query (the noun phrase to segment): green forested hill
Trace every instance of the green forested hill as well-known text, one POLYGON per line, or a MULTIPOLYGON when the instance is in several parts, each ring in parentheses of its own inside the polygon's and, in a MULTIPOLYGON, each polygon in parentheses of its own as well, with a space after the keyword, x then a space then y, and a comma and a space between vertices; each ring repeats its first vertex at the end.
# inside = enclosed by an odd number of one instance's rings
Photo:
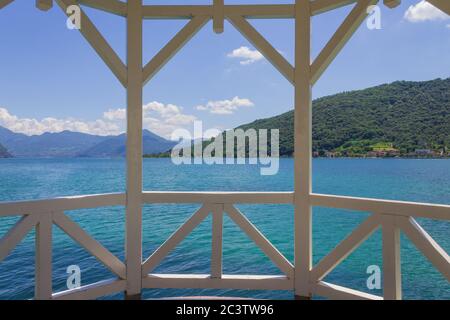
MULTIPOLYGON (((390 143, 403 154, 419 149, 429 149, 436 150, 444 148, 450 148, 450 78, 421 82, 399 81, 362 90, 347 92, 321 98, 313 101, 313 150, 318 152, 333 151, 348 153, 349 155, 371 151, 377 143, 390 143)), ((259 129, 280 129, 280 155, 289 155, 293 154, 293 110, 281 115, 266 119, 258 120, 240 127, 244 129, 252 128, 259 129)))

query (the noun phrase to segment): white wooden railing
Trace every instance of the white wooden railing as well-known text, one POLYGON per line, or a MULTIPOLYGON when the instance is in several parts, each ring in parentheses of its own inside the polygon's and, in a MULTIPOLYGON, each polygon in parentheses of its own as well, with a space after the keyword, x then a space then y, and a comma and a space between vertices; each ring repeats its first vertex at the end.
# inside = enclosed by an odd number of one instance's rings
MULTIPOLYGON (((142 196, 142 204, 168 203, 177 204, 201 204, 200 208, 154 252, 142 264, 142 288, 190 288, 276 290, 294 290, 295 266, 234 206, 238 204, 294 204, 294 193, 290 192, 144 192, 142 196), (227 275, 222 273, 222 234, 223 218, 225 214, 248 235, 282 272, 282 276, 264 275, 253 276, 245 275, 227 275), (202 275, 178 274, 156 274, 152 272, 166 256, 210 214, 213 218, 212 237, 211 269, 209 274, 202 275)), ((368 212, 373 213, 326 256, 310 270, 310 294, 336 299, 401 299, 400 231, 404 233, 446 279, 450 281, 450 257, 416 221, 414 217, 419 217, 450 221, 450 206, 338 196, 310 194, 311 206, 329 207, 368 212), (370 294, 324 282, 324 278, 378 228, 382 228, 383 246, 383 297, 370 294)), ((125 291, 127 282, 126 275, 126 264, 101 245, 66 215, 65 211, 81 209, 125 205, 125 194, 105 194, 45 200, 5 203, 0 203, 0 217, 23 216, 0 241, 0 263, 32 229, 36 227, 36 250, 35 299, 93 299, 110 294, 125 291), (53 223, 83 247, 115 274, 116 278, 102 281, 75 289, 56 293, 52 293, 52 227, 53 223)))

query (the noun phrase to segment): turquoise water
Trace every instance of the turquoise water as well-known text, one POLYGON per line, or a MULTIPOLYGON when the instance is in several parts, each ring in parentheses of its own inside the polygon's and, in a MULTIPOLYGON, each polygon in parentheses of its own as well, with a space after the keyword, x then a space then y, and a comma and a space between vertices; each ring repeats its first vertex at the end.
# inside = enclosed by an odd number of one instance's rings
MULTIPOLYGON (((313 192, 402 200, 450 204, 450 160, 363 159, 315 159, 313 165, 313 192)), ((123 192, 125 187, 125 162, 119 159, 0 159, 0 201, 8 201, 47 198, 60 196, 115 192, 123 192)), ((280 159, 280 173, 274 176, 261 176, 258 167, 249 165, 197 166, 173 166, 169 159, 144 159, 144 190, 223 191, 289 191, 293 189, 293 159, 280 159)), ((407 238, 402 237, 402 262, 404 299, 450 299, 450 284, 414 247, 407 238)), ((0 265, 0 299, 32 298, 34 286, 34 233, 30 233, 26 238, 0 265)), ((54 291, 64 290, 67 278, 66 267, 75 264, 81 267, 83 285, 113 277, 111 273, 58 229, 54 226, 53 261, 54 291)), ((228 274, 279 274, 278 270, 227 217, 224 226, 224 272, 228 274)), ((171 253, 155 271, 163 273, 208 273, 210 260, 211 222, 209 217, 178 247, 171 253)), ((368 213, 315 207, 313 217, 314 263, 316 263, 365 218, 368 213)), ((241 205, 240 209, 292 262, 293 256, 293 207, 288 205, 241 205)), ((69 216, 76 221, 107 248, 122 259, 124 255, 124 207, 112 207, 68 212, 69 216)), ((143 212, 143 253, 147 258, 186 219, 196 210, 197 205, 147 205, 143 212)), ((366 285, 368 265, 381 265, 381 235, 379 230, 328 276, 326 281, 380 295, 382 290, 369 290, 366 285)), ((144 298, 184 295, 207 295, 246 296, 260 298, 292 298, 292 292, 219 290, 144 290, 144 298)), ((419 218, 420 223, 446 251, 450 252, 450 223, 419 218)), ((4 235, 17 218, 0 218, 0 236, 4 235)), ((121 298, 120 294, 107 298, 121 298)))

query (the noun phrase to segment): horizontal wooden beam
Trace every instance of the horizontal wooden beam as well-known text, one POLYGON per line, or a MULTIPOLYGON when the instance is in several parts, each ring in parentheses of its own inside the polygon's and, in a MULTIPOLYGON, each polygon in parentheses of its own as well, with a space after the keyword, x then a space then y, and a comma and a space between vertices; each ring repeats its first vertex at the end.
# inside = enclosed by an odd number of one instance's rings
MULTIPOLYGON (((311 194, 311 201, 314 206, 319 206, 369 212, 379 212, 402 216, 413 216, 444 220, 450 220, 450 205, 435 204, 401 201, 320 194, 311 194)), ((167 203, 181 204, 198 203, 261 204, 293 204, 293 192, 192 192, 148 191, 143 193, 143 204, 161 203, 167 203)), ((110 194, 87 195, 68 197, 63 197, 51 199, 11 202, 0 202, 0 216, 15 216, 33 213, 38 214, 45 214, 51 211, 68 211, 82 209, 125 205, 125 193, 112 193, 110 194)))
POLYGON ((442 220, 450 220, 450 205, 431 204, 423 203, 400 201, 363 198, 317 194, 310 194, 311 202, 313 206, 336 208, 369 212, 382 213, 399 216, 411 216, 428 218, 442 220))
POLYGON ((295 5, 287 4, 280 4, 276 5, 225 5, 224 12, 226 16, 234 16, 232 15, 242 16, 247 19, 291 19, 295 17, 295 5))
POLYGON ((127 4, 124 2, 117 0, 78 0, 78 3, 82 5, 100 10, 111 13, 121 16, 126 17, 127 13, 127 4))
POLYGON ((125 205, 125 193, 112 193, 110 194, 86 195, 81 196, 63 197, 51 199, 26 201, 10 202, 0 202, 0 216, 14 216, 28 214, 46 214, 52 211, 68 211, 82 209, 94 208, 112 206, 121 206, 125 205))
POLYGON ((87 285, 74 289, 72 289, 56 293, 52 295, 52 300, 92 300, 103 296, 108 295, 115 293, 124 291, 126 287, 126 280, 111 279, 98 282, 93 284, 87 285))
POLYGON ((335 300, 383 300, 382 297, 370 294, 356 290, 321 281, 311 285, 311 290, 313 294, 319 296, 324 297, 335 300))
MULTIPOLYGON (((359 0, 312 0, 311 3, 311 14, 316 15, 336 9, 349 5, 356 3, 359 0)), ((390 8, 394 8, 400 4, 401 0, 384 0, 385 5, 390 8)), ((443 0, 441 1, 447 1, 443 0)), ((441 0, 436 0, 439 1, 441 0)))
MULTIPOLYGON (((262 19, 290 19, 295 17, 294 8, 296 6, 288 4, 281 4, 279 5, 224 5, 224 16, 242 16, 246 18, 253 19, 261 18, 262 19)), ((143 17, 146 19, 190 19, 195 16, 201 15, 206 16, 213 17, 214 13, 214 9, 212 5, 145 5, 143 8, 143 17)))
POLYGON ((284 276, 260 275, 254 276, 256 275, 223 275, 222 278, 213 278, 209 275, 187 274, 188 275, 166 274, 150 274, 142 279, 143 288, 180 288, 203 289, 231 289, 254 290, 293 290, 293 279, 290 279, 284 276))
POLYGON ((143 192, 143 204, 160 203, 199 203, 246 204, 293 204, 293 192, 177 192, 155 191, 150 192, 143 192))
POLYGON ((312 15, 316 15, 339 8, 345 6, 355 3, 358 0, 313 0, 315 1, 311 1, 311 13, 312 15))

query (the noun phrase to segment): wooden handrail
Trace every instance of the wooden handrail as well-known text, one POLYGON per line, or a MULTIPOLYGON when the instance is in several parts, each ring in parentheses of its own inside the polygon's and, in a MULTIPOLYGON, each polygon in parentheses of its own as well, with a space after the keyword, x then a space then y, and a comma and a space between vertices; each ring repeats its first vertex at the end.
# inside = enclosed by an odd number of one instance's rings
POLYGON ((143 203, 146 204, 161 203, 159 204, 168 203, 177 203, 181 204, 196 203, 201 204, 205 203, 240 204, 293 204, 293 192, 178 192, 156 191, 150 192, 143 192, 143 203))
POLYGON ((50 199, 8 202, 0 202, 0 217, 5 216, 13 216, 31 214, 45 214, 56 211, 68 211, 82 209, 94 208, 112 206, 125 206, 125 193, 111 193, 107 194, 86 195, 67 197, 61 197, 50 199))
POLYGON ((450 205, 436 204, 402 201, 365 198, 319 194, 311 194, 310 199, 312 205, 317 206, 344 209, 377 213, 384 213, 392 215, 409 217, 409 216, 443 220, 450 220, 450 205))
MULTIPOLYGON (((293 204, 294 194, 290 192, 185 192, 153 191, 142 193, 142 204, 162 203, 191 204, 202 204, 202 208, 177 231, 142 264, 142 286, 146 288, 232 288, 292 290, 293 286, 295 267, 233 205, 240 204, 293 204), (255 242, 280 269, 286 275, 280 276, 230 276, 222 274, 222 221, 224 213, 229 215, 255 242), (171 275, 149 274, 169 252, 191 232, 210 212, 214 215, 211 267, 211 274, 199 276, 189 275, 171 275)), ((109 194, 89 195, 40 200, 0 203, 0 216, 22 215, 23 217, 0 241, 0 260, 5 257, 22 238, 35 226, 39 229, 37 235, 38 242, 36 273, 37 278, 36 299, 90 299, 125 290, 127 278, 125 272, 127 266, 118 259, 64 215, 64 211, 109 206, 125 205, 125 193, 109 194), (117 278, 54 294, 51 291, 51 226, 54 222, 119 277, 117 278)), ((309 285, 311 294, 324 295, 331 298, 358 299, 381 299, 381 297, 322 282, 323 277, 327 274, 374 232, 377 227, 381 226, 383 233, 383 254, 389 263, 384 265, 384 277, 385 299, 401 299, 401 272, 399 232, 404 232, 442 274, 450 281, 450 257, 417 223, 413 217, 423 217, 435 219, 450 220, 450 205, 444 205, 329 195, 310 194, 311 205, 360 211, 371 212, 372 216, 357 228, 321 261, 310 270, 310 281, 309 285)))

